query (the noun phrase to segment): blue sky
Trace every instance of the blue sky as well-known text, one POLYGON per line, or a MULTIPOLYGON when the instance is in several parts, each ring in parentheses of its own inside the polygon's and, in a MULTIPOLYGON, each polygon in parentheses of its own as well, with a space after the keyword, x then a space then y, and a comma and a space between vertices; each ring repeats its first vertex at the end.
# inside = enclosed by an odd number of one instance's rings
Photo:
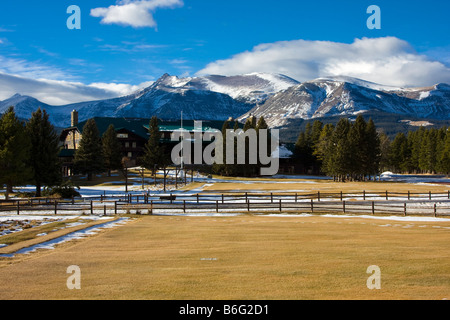
MULTIPOLYGON (((342 72, 371 81, 386 80, 386 84, 411 86, 431 84, 450 80, 450 23, 448 17, 450 10, 450 1, 434 0, 423 1, 345 0, 337 1, 247 0, 70 0, 19 1, 3 1, 0 5, 0 74, 5 77, 0 82, 0 100, 26 88, 19 80, 28 80, 29 94, 33 93, 31 82, 45 80, 46 90, 63 85, 89 86, 92 91, 85 99, 94 99, 102 90, 105 96, 123 94, 157 79, 164 73, 181 76, 193 76, 211 72, 224 74, 258 72, 284 73, 300 81, 307 81, 311 77, 342 72), (372 3, 381 7, 381 30, 369 30, 365 24, 370 15, 365 11, 372 3), (69 30, 65 23, 70 16, 66 11, 70 5, 77 5, 81 10, 81 30, 69 30), (125 11, 132 5, 142 6, 145 15, 125 11), (398 63, 408 65, 408 69, 391 67, 398 63), (409 74, 411 69, 417 69, 416 74, 409 74), (379 39, 375 43, 367 39, 379 39)), ((67 100, 61 97, 47 100, 53 103, 84 99, 67 92, 67 100)))

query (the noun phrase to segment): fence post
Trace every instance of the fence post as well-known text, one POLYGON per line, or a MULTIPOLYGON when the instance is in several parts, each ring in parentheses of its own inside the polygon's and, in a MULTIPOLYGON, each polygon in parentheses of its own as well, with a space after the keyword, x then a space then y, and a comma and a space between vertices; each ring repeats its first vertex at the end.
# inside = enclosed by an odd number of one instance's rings
POLYGON ((186 200, 183 200, 183 212, 186 213, 186 200))
POLYGON ((199 195, 197 192, 196 196, 197 200, 197 204, 199 204, 199 195))
POLYGON ((224 194, 220 195, 222 196, 222 204, 224 204, 224 194))
POLYGON ((386 195, 385 193, 386 197, 386 200, 388 200, 388 191, 386 189, 386 195))
POLYGON ((20 215, 20 201, 17 201, 17 215, 20 215))
POLYGON ((410 191, 408 191, 408 200, 410 200, 410 191))
POLYGON ((431 191, 429 191, 429 200, 431 201, 432 198, 431 191))
POLYGON ((311 199, 311 213, 314 213, 314 210, 313 199, 311 199))
POLYGON ((405 201, 404 206, 404 216, 406 216, 407 212, 407 205, 405 201))
POLYGON ((270 194, 271 198, 271 203, 273 203, 273 193, 270 194))
POLYGON ((297 193, 295 193, 295 201, 297 204, 297 193))
POLYGON ((372 201, 372 215, 375 215, 375 203, 376 202, 372 201))
POLYGON ((93 215, 93 202, 91 199, 90 203, 90 207, 91 215, 93 215))
POLYGON ((343 201, 343 193, 344 192, 340 191, 340 201, 343 201))
POLYGON ((104 216, 106 216, 106 205, 104 203, 104 216))
POLYGON ((170 193, 170 204, 174 203, 173 202, 172 193, 170 193))
POLYGON ((248 194, 246 191, 245 196, 246 202, 248 202, 248 194))
POLYGON ((320 202, 320 191, 318 191, 318 202, 320 202))
POLYGON ((220 212, 219 211, 219 204, 218 206, 219 200, 216 200, 216 213, 220 212))
POLYGON ((282 199, 279 199, 279 211, 282 212, 282 199))
POLYGON ((58 204, 57 200, 55 200, 54 207, 55 216, 57 213, 57 204, 58 204))
POLYGON ((434 204, 434 217, 438 216, 437 215, 437 206, 435 202, 434 204))
POLYGON ((117 201, 115 201, 114 204, 114 212, 116 216, 117 214, 117 201))
POLYGON ((363 200, 367 199, 366 198, 365 190, 363 190, 363 200))
POLYGON ((247 201, 247 207, 249 213, 250 211, 250 201, 247 201))
POLYGON ((346 213, 346 201, 343 201, 343 213, 346 213))

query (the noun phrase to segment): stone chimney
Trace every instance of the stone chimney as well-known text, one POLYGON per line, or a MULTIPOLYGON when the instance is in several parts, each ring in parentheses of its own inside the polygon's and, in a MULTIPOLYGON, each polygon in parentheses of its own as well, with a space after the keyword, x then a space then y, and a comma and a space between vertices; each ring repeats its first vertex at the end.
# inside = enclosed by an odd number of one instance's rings
POLYGON ((71 126, 74 127, 77 125, 78 125, 78 112, 75 110, 73 110, 71 114, 71 126))

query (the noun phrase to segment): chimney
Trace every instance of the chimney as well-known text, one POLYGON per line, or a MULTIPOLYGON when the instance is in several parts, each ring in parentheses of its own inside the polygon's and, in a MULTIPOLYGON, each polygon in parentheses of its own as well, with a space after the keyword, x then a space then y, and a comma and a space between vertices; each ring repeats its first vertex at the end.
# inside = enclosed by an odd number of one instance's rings
POLYGON ((71 126, 74 127, 77 125, 78 125, 78 112, 75 110, 73 110, 71 114, 71 126))

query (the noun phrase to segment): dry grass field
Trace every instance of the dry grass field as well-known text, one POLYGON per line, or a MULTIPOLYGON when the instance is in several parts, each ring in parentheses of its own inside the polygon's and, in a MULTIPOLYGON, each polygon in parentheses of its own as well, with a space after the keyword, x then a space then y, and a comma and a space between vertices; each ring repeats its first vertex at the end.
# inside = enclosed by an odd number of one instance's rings
POLYGON ((63 244, 52 250, 45 250, 11 259, 0 258, 0 299, 144 299, 161 300, 184 299, 279 299, 283 300, 324 299, 450 299, 450 222, 414 222, 340 217, 272 216, 241 215, 232 217, 142 216, 121 227, 106 230, 87 239, 63 244), (67 267, 75 264, 81 268, 81 290, 69 290, 66 285, 67 267), (381 270, 381 290, 369 290, 365 284, 369 276, 366 271, 370 265, 377 265, 381 270))

